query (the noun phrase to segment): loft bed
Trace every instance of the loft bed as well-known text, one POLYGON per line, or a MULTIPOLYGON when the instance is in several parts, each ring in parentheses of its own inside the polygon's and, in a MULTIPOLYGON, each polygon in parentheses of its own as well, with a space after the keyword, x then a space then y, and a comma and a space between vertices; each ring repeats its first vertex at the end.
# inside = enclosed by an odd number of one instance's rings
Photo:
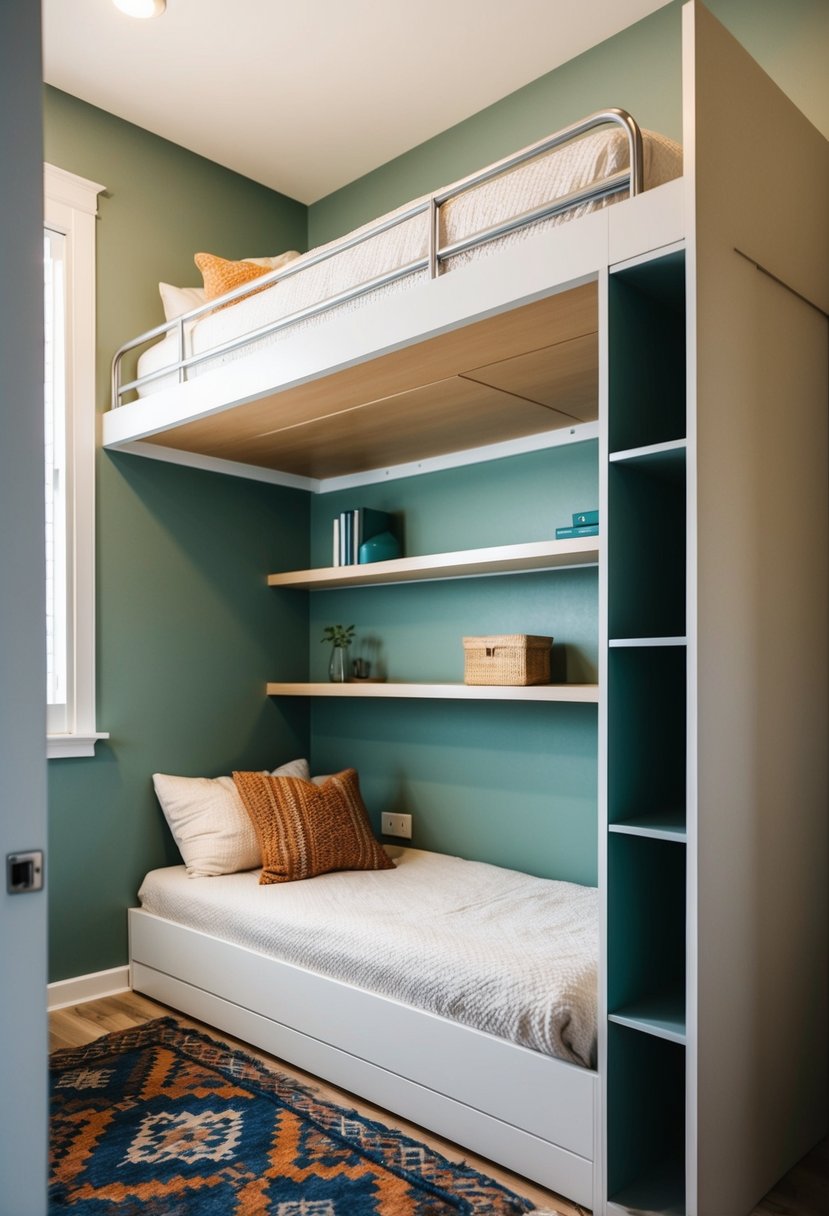
MULTIPOLYGON (((196 313, 178 327, 184 355, 142 385, 131 372, 118 380, 103 432, 107 448, 324 490, 325 480, 453 453, 459 464, 474 447, 485 457, 547 441, 552 431, 599 436, 600 512, 609 525, 600 540, 598 713, 600 950, 598 1068, 577 1067, 296 966, 275 962, 263 971, 258 953, 140 909, 131 912, 131 979, 134 987, 352 1090, 607 1216, 744 1214, 826 1131, 826 992, 814 979, 825 971, 827 654, 827 315, 829 311, 829 159, 826 142, 699 3, 683 8, 683 176, 552 226, 546 218, 489 241, 486 255, 446 270, 434 239, 433 275, 381 300, 369 283, 358 312, 333 306, 326 318, 218 367, 187 354, 185 325, 213 323, 196 313), (656 523, 664 546, 646 543, 656 523)), ((164 339, 160 326, 129 346, 164 339)))
POLYGON ((104 445, 174 459, 176 452, 317 479, 533 435, 597 418, 597 333, 596 252, 609 240, 605 209, 680 176, 682 151, 671 140, 641 131, 629 114, 613 108, 590 117, 351 234, 125 343, 113 358, 112 410, 104 419, 104 445), (510 288, 520 256, 529 268, 541 259, 539 286, 521 285, 523 299, 539 297, 517 312, 510 288), (550 263, 559 278, 575 279, 579 245, 574 225, 591 248, 583 284, 550 293, 550 263), (135 377, 126 377, 127 359, 142 347, 135 377), (594 221, 587 231, 576 222, 592 214, 594 221), (480 299, 480 274, 490 287, 480 299))

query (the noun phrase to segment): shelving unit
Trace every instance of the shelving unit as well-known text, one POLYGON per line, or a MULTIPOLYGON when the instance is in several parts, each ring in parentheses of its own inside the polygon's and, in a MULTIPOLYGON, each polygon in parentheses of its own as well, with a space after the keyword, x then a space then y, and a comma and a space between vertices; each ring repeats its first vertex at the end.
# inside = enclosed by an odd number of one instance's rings
MULTIPOLYGON (((271 574, 267 585, 277 588, 313 591, 333 590, 501 575, 544 572, 596 565, 598 561, 598 537, 580 539, 540 541, 402 558, 363 565, 331 567, 271 574)), ((599 695, 598 684, 561 683, 523 686, 469 685, 457 682, 413 681, 367 681, 352 680, 341 683, 316 681, 302 682, 275 681, 267 684, 267 695, 349 698, 430 699, 445 700, 598 703, 599 695)))
POLYGON ((607 1214, 614 1216, 641 1211, 686 1214, 685 1133, 687 782, 686 484, 688 455, 685 414, 685 258, 678 248, 609 276, 609 393, 605 456, 608 551, 605 631, 607 686, 607 788, 602 797, 606 827, 606 1062, 607 1214))

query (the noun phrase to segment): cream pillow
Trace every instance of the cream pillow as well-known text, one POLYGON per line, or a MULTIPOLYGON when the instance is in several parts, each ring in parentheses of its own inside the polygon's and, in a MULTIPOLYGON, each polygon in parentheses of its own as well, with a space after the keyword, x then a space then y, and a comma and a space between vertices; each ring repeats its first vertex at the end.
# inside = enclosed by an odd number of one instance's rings
POLYGON ((271 271, 278 269, 301 256, 299 252, 295 251, 286 251, 284 253, 270 257, 247 257, 242 260, 256 265, 266 267, 271 271))
MULTIPOLYGON (((254 869, 262 865, 262 855, 256 832, 230 776, 211 778, 174 776, 157 773, 153 777, 155 791, 186 868, 188 877, 208 877, 254 869)), ((308 762, 301 758, 274 770, 273 776, 296 777, 307 781, 310 776, 308 762)))
POLYGON ((200 306, 205 303, 205 291, 203 287, 178 287, 160 281, 159 288, 165 316, 165 320, 170 321, 200 306))

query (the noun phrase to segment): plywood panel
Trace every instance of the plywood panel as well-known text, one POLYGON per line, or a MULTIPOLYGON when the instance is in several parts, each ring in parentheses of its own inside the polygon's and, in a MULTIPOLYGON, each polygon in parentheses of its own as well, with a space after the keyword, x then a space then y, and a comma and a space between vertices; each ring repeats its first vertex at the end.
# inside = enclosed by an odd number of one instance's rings
POLYGON ((513 393, 586 421, 595 419, 598 414, 598 335, 594 332, 554 345, 486 365, 466 373, 468 379, 513 393))
MULTIPOLYGON (((574 398, 584 402, 594 392, 596 375, 575 340, 595 333, 597 326, 597 285, 589 283, 412 346, 222 413, 179 426, 146 439, 166 446, 303 473, 322 459, 321 427, 340 415, 347 415, 339 432, 350 432, 357 423, 357 407, 377 407, 362 415, 359 425, 364 431, 383 425, 394 460, 408 460, 552 429, 582 415, 565 414, 558 420, 549 412, 555 393, 535 412, 519 409, 514 399, 501 395, 499 411, 493 397, 484 397, 481 439, 450 432, 440 399, 445 389, 426 389, 422 386, 439 384, 475 368, 550 347, 549 367, 560 357, 563 365, 557 373, 574 398), (285 444, 265 443, 265 437, 311 422, 315 428, 306 432, 310 446, 304 457, 298 437, 292 447, 296 462, 289 467, 278 462, 278 452, 290 450, 285 444), (410 409, 403 406, 404 395, 415 392, 421 415, 418 425, 413 424, 410 409)), ((366 450, 362 469, 384 464, 387 458, 366 450)))
POLYGON ((320 478, 410 461, 573 424, 579 420, 515 396, 456 377, 332 415, 237 442, 218 442, 211 447, 211 454, 249 464, 264 464, 287 472, 320 478))

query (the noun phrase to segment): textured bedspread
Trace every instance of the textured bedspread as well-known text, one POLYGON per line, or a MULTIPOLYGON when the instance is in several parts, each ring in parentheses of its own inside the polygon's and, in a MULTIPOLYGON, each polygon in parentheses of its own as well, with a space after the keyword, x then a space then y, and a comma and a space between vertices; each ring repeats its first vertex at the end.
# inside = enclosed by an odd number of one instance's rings
MULTIPOLYGON (((314 266, 302 268, 310 254, 291 263, 291 269, 301 271, 230 307, 208 315, 196 323, 188 338, 195 354, 298 311, 426 255, 428 244, 428 217, 420 215, 314 266)), ((529 162, 465 193, 441 207, 441 245, 451 243, 628 167, 628 141, 622 130, 606 128, 529 162)), ((509 234, 475 250, 464 252, 444 263, 442 273, 449 273, 470 261, 525 240, 527 236, 620 201, 626 194, 580 205, 561 215, 554 216, 509 234)), ((644 131, 644 186, 649 189, 681 175, 682 149, 667 137, 644 131)), ((327 313, 302 321, 245 347, 197 365, 190 374, 195 375, 325 321, 327 313)), ((356 311, 372 300, 407 290, 428 276, 423 271, 336 307, 335 312, 356 311)), ((140 356, 139 375, 160 369, 177 357, 174 333, 140 356)), ((176 381, 163 377, 147 386, 149 393, 176 381)), ((376 219, 351 235, 360 233, 380 222, 376 219)), ((337 245, 333 242, 310 252, 314 254, 337 245)))
POLYGON ((574 1063, 595 1068, 598 925, 598 899, 596 889, 532 877, 502 868, 408 848, 394 855, 398 866, 391 871, 334 873, 295 883, 259 887, 259 871, 193 880, 186 877, 183 865, 154 871, 146 876, 138 897, 149 912, 574 1063))

